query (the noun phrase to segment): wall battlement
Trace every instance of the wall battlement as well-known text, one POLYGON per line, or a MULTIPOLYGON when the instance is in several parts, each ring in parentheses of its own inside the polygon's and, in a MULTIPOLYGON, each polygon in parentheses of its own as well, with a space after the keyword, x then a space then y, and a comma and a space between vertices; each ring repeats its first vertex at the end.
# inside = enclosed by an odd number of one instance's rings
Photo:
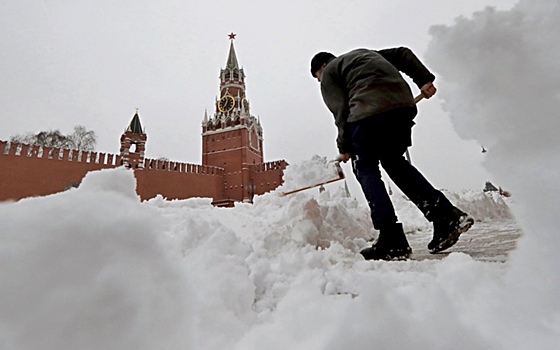
POLYGON ((204 165, 193 164, 189 163, 177 162, 168 160, 156 159, 144 159, 144 170, 153 170, 170 171, 186 173, 201 174, 221 176, 225 175, 224 174, 224 169, 219 167, 204 165))
POLYGON ((254 171, 257 172, 263 172, 275 170, 283 170, 287 167, 288 163, 284 160, 280 160, 276 161, 273 161, 259 164, 251 165, 254 171))
POLYGON ((120 165, 120 156, 118 155, 97 152, 85 151, 81 151, 65 148, 55 148, 12 142, 0 141, 0 155, 11 157, 25 157, 33 159, 52 160, 66 161, 70 162, 116 166, 120 165))
MULTIPOLYGON (((44 147, 37 145, 32 145, 14 142, 0 141, 0 156, 36 159, 45 160, 54 160, 88 164, 97 164, 111 167, 117 167, 122 165, 122 156, 115 154, 86 151, 80 151, 72 149, 44 147)), ((225 172, 223 168, 205 165, 201 165, 158 159, 144 159, 144 170, 152 170, 171 171, 183 173, 201 174, 223 176, 225 172)))

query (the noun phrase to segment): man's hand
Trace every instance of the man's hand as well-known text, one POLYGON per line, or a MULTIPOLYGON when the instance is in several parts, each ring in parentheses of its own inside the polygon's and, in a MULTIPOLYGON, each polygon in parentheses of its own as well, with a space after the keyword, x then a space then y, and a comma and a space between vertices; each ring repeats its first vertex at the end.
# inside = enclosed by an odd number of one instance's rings
POLYGON ((436 87, 434 86, 432 82, 429 82, 425 84, 420 89, 423 96, 427 99, 428 99, 434 95, 437 91, 436 87))
POLYGON ((340 162, 346 163, 351 157, 351 154, 349 153, 340 153, 337 158, 336 160, 340 162))

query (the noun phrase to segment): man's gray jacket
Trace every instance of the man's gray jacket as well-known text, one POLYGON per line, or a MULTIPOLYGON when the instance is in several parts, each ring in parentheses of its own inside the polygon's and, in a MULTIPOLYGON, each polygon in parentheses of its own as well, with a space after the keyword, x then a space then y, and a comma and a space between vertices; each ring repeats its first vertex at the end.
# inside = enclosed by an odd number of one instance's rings
POLYGON ((321 92, 325 103, 334 116, 336 125, 338 129, 337 145, 340 153, 351 153, 351 142, 345 133, 347 123, 351 123, 397 109, 406 108, 413 110, 412 118, 416 113, 416 108, 413 96, 409 86, 400 73, 401 71, 409 76, 419 88, 428 82, 432 82, 435 78, 413 53, 409 48, 400 47, 385 50, 356 49, 333 59, 327 65, 322 73, 321 80, 321 92))

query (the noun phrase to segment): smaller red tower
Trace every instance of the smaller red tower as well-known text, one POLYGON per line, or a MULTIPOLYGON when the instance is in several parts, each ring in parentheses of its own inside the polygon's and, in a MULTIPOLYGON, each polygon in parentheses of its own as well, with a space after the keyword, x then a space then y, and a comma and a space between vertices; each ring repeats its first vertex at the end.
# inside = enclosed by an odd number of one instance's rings
POLYGON ((121 162, 125 167, 140 170, 144 168, 145 146, 147 140, 147 136, 143 131, 137 109, 135 114, 133 117, 131 122, 121 137, 121 146, 120 150, 121 162))

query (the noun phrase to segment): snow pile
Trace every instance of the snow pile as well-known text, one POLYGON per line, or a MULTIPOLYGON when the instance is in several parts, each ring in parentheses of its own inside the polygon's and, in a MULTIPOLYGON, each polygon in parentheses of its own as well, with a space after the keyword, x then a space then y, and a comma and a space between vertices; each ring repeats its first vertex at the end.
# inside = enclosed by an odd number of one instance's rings
POLYGON ((341 176, 334 160, 327 160, 327 158, 314 155, 310 160, 293 164, 285 170, 283 177, 284 184, 279 189, 283 192, 287 192, 312 186, 334 180, 341 178, 341 176))
MULTIPOLYGON (((443 190, 442 191, 445 195, 453 204, 469 214, 477 221, 481 222, 504 221, 513 219, 509 204, 511 200, 506 201, 504 197, 495 192, 485 192, 470 190, 466 190, 459 193, 443 190)), ((411 201, 400 193, 395 193, 390 197, 393 203, 400 222, 402 222, 405 232, 410 232, 428 230, 432 230, 432 224, 425 219, 423 215, 411 201)))
MULTIPOLYGON (((255 198, 254 205, 240 203, 231 209, 212 207, 209 199, 194 198, 182 201, 166 201, 159 197, 141 204, 133 190, 135 186, 133 172, 121 169, 90 172, 79 188, 55 195, 0 205, 1 244, 0 255, 3 283, 0 289, 0 344, 6 349, 54 349, 69 348, 92 349, 151 349, 156 348, 243 349, 327 348, 346 341, 357 329, 346 322, 356 317, 365 325, 379 324, 379 330, 353 340, 357 346, 374 338, 389 343, 393 337, 381 324, 401 323, 421 332, 414 319, 406 321, 410 306, 417 309, 418 317, 430 317, 440 312, 436 307, 424 309, 423 302, 435 303, 421 291, 430 285, 433 292, 448 299, 460 288, 470 294, 483 293, 502 273, 502 267, 487 266, 461 255, 440 263, 429 261, 390 264, 364 261, 358 253, 375 235, 367 208, 348 196, 342 188, 324 192, 308 191, 284 197, 274 192, 255 198), (377 300, 393 290, 400 290, 388 304, 377 300), (482 291, 469 284, 478 279, 483 286, 482 291), (462 276, 449 279, 455 272, 462 276)), ((411 203, 402 197, 395 200, 402 220, 416 231, 427 224, 424 218, 407 216, 411 203)), ((444 327, 453 315, 445 314, 432 327, 444 327)), ((468 315, 472 302, 468 300, 458 306, 468 315)), ((401 346, 411 344, 412 338, 403 338, 401 346)), ((424 344, 434 344, 426 334, 424 344)))
POLYGON ((185 274, 179 269, 181 263, 174 254, 170 254, 164 236, 157 232, 162 222, 149 207, 141 205, 135 193, 135 182, 129 171, 117 169, 88 174, 79 189, 43 198, 33 198, 14 203, 0 205, 0 274, 2 281, 0 290, 0 349, 135 349, 178 348, 188 346, 192 319, 189 303, 191 295, 185 274))
POLYGON ((514 219, 510 210, 510 206, 513 202, 510 198, 504 197, 497 192, 483 192, 471 190, 458 193, 443 190, 443 192, 452 203, 471 215, 477 221, 488 222, 498 220, 514 219))

